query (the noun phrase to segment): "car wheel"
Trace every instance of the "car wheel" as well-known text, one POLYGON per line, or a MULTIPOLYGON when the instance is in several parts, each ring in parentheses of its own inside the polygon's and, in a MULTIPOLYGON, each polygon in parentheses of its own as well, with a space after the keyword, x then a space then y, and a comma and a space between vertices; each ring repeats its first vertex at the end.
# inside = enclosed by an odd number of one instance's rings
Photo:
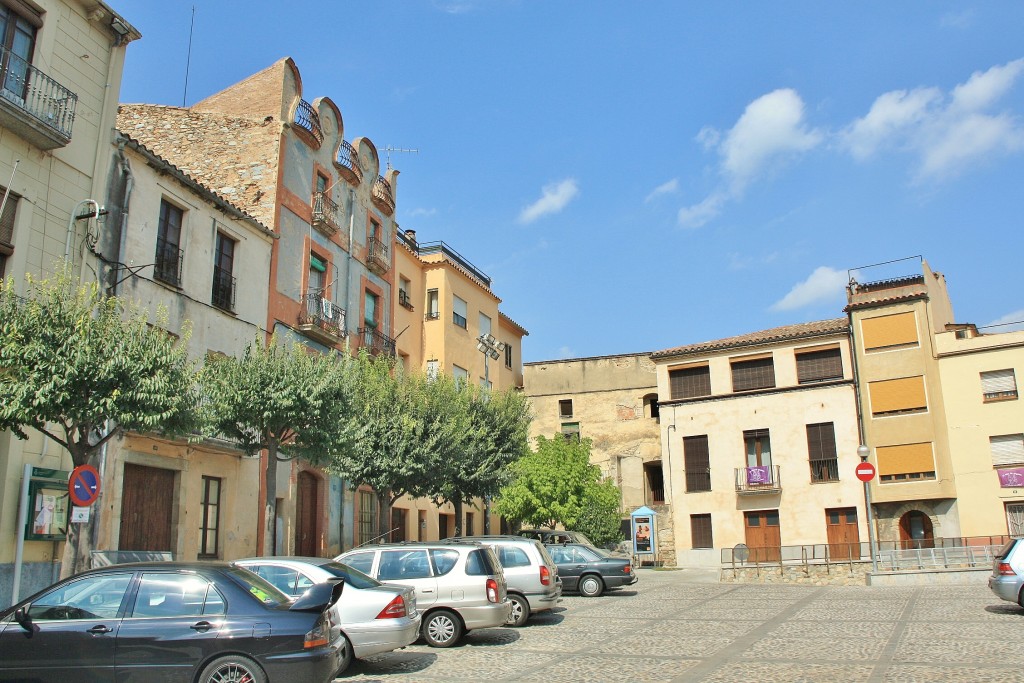
POLYGON ((449 610, 439 610, 432 613, 422 622, 422 634, 424 639, 429 646, 442 648, 452 646, 459 641, 463 633, 463 626, 457 615, 449 610))
POLYGON ((580 594, 585 597, 596 597, 600 596, 604 589, 604 585, 602 581, 599 577, 593 575, 589 575, 580 579, 579 588, 580 594))
POLYGON ((220 657, 210 662, 202 671, 199 678, 199 683, 267 683, 267 678, 264 672, 254 661, 242 656, 233 655, 220 657))
POLYGON ((517 594, 509 593, 508 598, 511 603, 511 609, 510 614, 504 625, 519 627, 524 625, 530 616, 530 609, 528 601, 523 597, 517 594))
POLYGON ((341 656, 340 665, 336 673, 336 677, 342 674, 350 665, 354 657, 354 655, 351 643, 346 636, 342 635, 341 656))

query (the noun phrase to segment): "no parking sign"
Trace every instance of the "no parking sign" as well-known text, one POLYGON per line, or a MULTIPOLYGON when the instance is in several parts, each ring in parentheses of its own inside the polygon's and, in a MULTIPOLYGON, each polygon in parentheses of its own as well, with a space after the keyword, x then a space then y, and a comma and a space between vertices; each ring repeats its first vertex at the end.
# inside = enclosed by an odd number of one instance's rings
POLYGON ((69 479, 68 486, 69 495, 74 504, 81 507, 89 506, 97 500, 100 489, 99 474, 96 468, 90 465, 80 465, 73 470, 69 479))

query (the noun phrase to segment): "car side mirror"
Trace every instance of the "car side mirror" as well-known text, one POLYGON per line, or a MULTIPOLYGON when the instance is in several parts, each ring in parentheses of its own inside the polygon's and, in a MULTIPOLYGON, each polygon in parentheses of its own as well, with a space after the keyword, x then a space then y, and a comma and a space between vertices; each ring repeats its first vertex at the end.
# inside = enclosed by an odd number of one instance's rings
POLYGON ((38 625, 34 624, 28 611, 28 605, 15 611, 14 615, 14 619, 26 633, 26 637, 31 637, 32 635, 40 630, 38 625))

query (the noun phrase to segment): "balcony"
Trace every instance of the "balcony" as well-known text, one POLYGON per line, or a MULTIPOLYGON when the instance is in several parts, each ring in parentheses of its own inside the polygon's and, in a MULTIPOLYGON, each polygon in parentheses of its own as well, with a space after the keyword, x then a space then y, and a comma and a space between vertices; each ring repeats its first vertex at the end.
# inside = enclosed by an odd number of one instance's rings
POLYGON ((358 331, 362 339, 362 346, 365 348, 373 355, 385 354, 391 357, 395 357, 396 353, 396 340, 380 332, 375 327, 360 327, 358 331))
POLYGON ((4 47, 0 46, 0 124, 41 150, 51 150, 68 145, 71 139, 78 96, 35 67, 4 47))
POLYGON ((342 177, 346 179, 351 185, 357 185, 361 183, 362 179, 362 170, 359 164, 359 157, 357 152, 349 142, 342 140, 337 153, 335 161, 335 165, 342 177))
POLYGON ((327 192, 315 192, 312 198, 312 226, 327 236, 331 236, 338 232, 340 224, 339 221, 339 205, 331 199, 327 192))
POLYGON ((769 495, 781 493, 780 467, 776 466, 758 466, 735 468, 735 483, 737 495, 769 495))
POLYGON ((215 266, 214 273, 212 296, 212 304, 219 309, 229 312, 233 312, 235 307, 236 279, 232 277, 231 272, 222 268, 215 266))
POLYGON ((346 311, 324 297, 321 291, 307 293, 304 299, 304 306, 299 315, 298 326, 300 331, 317 340, 332 346, 346 336, 346 311))
POLYGON ((310 103, 304 100, 300 100, 294 115, 294 124, 301 130, 311 136, 317 148, 322 144, 324 137, 318 114, 313 108, 310 103))
POLYGON ((158 238, 154 269, 154 278, 174 287, 180 287, 183 258, 183 251, 175 244, 169 242, 163 238, 158 238))
POLYGON ((368 241, 367 265, 370 269, 378 274, 382 274, 390 269, 390 258, 388 246, 377 238, 370 238, 368 241))
POLYGON ((409 293, 405 290, 399 289, 399 304, 403 307, 412 312, 414 309, 409 293))
POLYGON ((389 216, 393 215, 395 207, 395 202, 391 185, 383 176, 378 176, 372 188, 372 200, 379 210, 389 216))

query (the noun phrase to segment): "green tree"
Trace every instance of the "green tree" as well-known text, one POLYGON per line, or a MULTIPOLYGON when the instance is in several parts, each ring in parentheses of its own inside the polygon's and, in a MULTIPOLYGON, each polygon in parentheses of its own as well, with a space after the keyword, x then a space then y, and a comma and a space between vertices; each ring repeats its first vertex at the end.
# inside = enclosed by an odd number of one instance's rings
MULTIPOLYGON (((98 465, 99 454, 108 441, 121 431, 160 432, 170 437, 189 433, 198 427, 195 371, 186 351, 190 328, 182 330, 180 341, 148 323, 148 313, 114 297, 104 296, 95 283, 77 284, 68 266, 60 266, 50 279, 27 279, 28 298, 16 296, 11 278, 0 283, 0 429, 9 429, 20 438, 27 438, 26 427, 38 431, 67 449, 75 466, 98 465)), ((70 525, 60 572, 64 577, 87 567, 92 546, 91 525, 70 525)), ((167 323, 158 313, 157 326, 167 323)))
POLYGON ((600 468, 590 463, 590 440, 567 439, 557 434, 554 438, 538 437, 536 450, 525 456, 512 467, 513 481, 502 489, 495 509, 504 517, 532 526, 544 526, 552 528, 560 524, 569 529, 584 531, 595 544, 618 538, 620 493, 613 483, 602 479, 600 468))
POLYGON ((243 451, 254 456, 266 451, 265 484, 264 553, 275 554, 277 545, 276 530, 277 463, 300 457, 317 466, 328 466, 336 455, 345 449, 352 439, 351 420, 356 369, 348 355, 312 353, 297 343, 287 346, 279 344, 275 335, 266 345, 257 337, 241 358, 222 356, 209 356, 201 374, 206 411, 213 431, 227 438, 236 440, 243 451))

